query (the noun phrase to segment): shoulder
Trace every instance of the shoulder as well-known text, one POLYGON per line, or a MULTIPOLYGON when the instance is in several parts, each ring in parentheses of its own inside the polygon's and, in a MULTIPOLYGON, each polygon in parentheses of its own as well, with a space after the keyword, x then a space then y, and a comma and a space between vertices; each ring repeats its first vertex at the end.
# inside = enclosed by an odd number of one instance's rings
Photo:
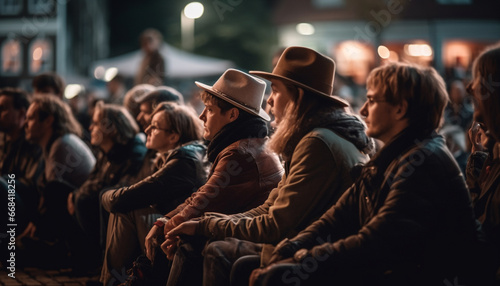
POLYGON ((368 159, 367 155, 360 152, 354 144, 339 135, 333 131, 327 128, 315 128, 304 136, 299 142, 296 148, 296 151, 299 151, 304 148, 309 149, 313 148, 313 150, 318 146, 325 146, 335 157, 344 156, 354 157, 358 160, 364 161, 368 159))
POLYGON ((172 152, 169 157, 172 158, 182 158, 198 160, 203 160, 203 158, 206 154, 206 146, 200 142, 195 141, 197 142, 191 142, 184 145, 172 151, 172 152))
POLYGON ((91 152, 88 146, 77 136, 73 134, 65 134, 54 141, 51 147, 51 153, 56 151, 58 152, 62 151, 71 152, 78 151, 87 152, 85 151, 91 152))
POLYGON ((457 176, 461 174, 461 172, 458 165, 446 146, 445 139, 440 135, 434 134, 432 135, 420 140, 416 138, 415 145, 396 160, 396 167, 402 169, 403 172, 420 170, 437 177, 446 176, 457 176))
POLYGON ((88 146, 77 136, 73 134, 65 134, 54 141, 50 148, 49 159, 58 160, 60 159, 78 161, 87 161, 94 165, 95 161, 95 158, 92 152, 88 146))

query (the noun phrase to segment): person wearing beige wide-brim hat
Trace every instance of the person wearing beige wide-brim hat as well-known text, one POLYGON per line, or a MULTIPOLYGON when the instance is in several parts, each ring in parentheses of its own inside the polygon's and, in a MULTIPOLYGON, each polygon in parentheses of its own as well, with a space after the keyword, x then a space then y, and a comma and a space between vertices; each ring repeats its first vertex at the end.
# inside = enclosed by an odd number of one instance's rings
MULTIPOLYGON (((241 256, 254 254, 248 258, 249 264, 258 266, 260 262, 267 263, 276 243, 285 238, 292 237, 325 212, 343 193, 352 182, 350 171, 353 166, 367 161, 372 146, 371 141, 365 134, 363 124, 355 117, 344 112, 346 102, 332 95, 335 64, 333 60, 313 50, 302 47, 288 47, 282 54, 272 73, 262 72, 250 72, 272 81, 272 92, 268 101, 275 116, 276 132, 272 135, 269 146, 272 150, 281 155, 285 162, 285 174, 277 188, 273 189, 265 203, 249 212, 223 217, 206 217, 198 221, 184 223, 167 235, 172 236, 181 234, 194 235, 203 235, 211 239, 218 240, 209 244, 204 250, 204 278, 203 285, 229 285, 229 277, 245 280, 245 271, 239 271, 237 266, 231 271, 233 263, 241 256)), ((248 281, 230 281, 236 285, 248 285, 248 281)), ((242 265, 241 261, 234 265, 242 265)))
MULTIPOLYGON (((205 104, 205 108, 199 117, 204 122, 204 131, 203 136, 209 143, 207 149, 207 157, 212 164, 207 182, 174 210, 167 214, 164 219, 155 225, 146 239, 146 248, 150 249, 155 237, 163 238, 166 233, 185 221, 201 216, 206 212, 217 212, 225 214, 244 212, 263 203, 267 199, 269 192, 277 185, 284 171, 277 155, 267 150, 266 145, 269 140, 266 122, 270 116, 262 110, 261 106, 264 96, 266 85, 264 81, 241 71, 234 69, 229 69, 212 85, 196 82, 201 89, 201 98, 205 104)), ((183 263, 182 254, 191 246, 181 243, 177 250, 179 238, 170 238, 161 245, 162 249, 169 259, 174 259, 168 279, 178 280, 187 270, 183 263)), ((197 256, 201 259, 201 249, 196 249, 196 245, 192 256, 197 256)), ((191 280, 184 285, 201 285, 200 281, 195 282, 191 280)), ((148 257, 152 258, 154 251, 148 251, 148 257)), ((197 278, 193 274, 186 278, 197 278)))

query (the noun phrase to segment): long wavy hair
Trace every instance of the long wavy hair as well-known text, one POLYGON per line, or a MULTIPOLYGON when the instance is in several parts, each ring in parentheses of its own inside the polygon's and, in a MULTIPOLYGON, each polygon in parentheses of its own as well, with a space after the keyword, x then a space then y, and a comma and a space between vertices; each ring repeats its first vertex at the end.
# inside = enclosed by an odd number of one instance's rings
POLYGON ((35 96, 33 99, 32 104, 37 104, 38 110, 38 116, 40 121, 44 121, 47 117, 52 116, 54 118, 52 126, 53 132, 53 137, 57 138, 66 134, 71 133, 76 135, 80 137, 82 136, 83 130, 81 126, 74 116, 69 106, 60 99, 55 96, 44 95, 46 96, 35 96))
POLYGON ((327 112, 333 112, 337 110, 342 110, 341 106, 333 101, 307 90, 285 83, 285 85, 291 96, 291 100, 285 108, 283 119, 279 124, 269 143, 269 147, 275 152, 279 154, 286 160, 290 160, 297 145, 302 138, 309 132, 316 127, 314 123, 319 122, 315 118, 321 114, 327 112))

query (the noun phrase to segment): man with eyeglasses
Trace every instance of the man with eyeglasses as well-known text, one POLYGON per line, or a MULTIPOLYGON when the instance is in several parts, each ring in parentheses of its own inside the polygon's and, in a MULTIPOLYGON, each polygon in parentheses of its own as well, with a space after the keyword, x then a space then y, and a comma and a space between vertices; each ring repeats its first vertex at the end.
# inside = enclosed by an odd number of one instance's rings
POLYGON ((321 285, 326 281, 335 285, 445 285, 449 284, 472 285, 485 285, 486 271, 482 258, 480 235, 472 209, 469 194, 460 170, 446 146, 444 138, 436 133, 441 121, 448 98, 443 80, 434 69, 400 63, 392 63, 377 68, 370 73, 367 80, 367 100, 360 111, 367 125, 366 134, 382 141, 385 145, 362 169, 359 177, 334 206, 329 209, 323 216, 292 239, 284 240, 277 246, 266 268, 254 270, 251 276, 250 285, 321 285))

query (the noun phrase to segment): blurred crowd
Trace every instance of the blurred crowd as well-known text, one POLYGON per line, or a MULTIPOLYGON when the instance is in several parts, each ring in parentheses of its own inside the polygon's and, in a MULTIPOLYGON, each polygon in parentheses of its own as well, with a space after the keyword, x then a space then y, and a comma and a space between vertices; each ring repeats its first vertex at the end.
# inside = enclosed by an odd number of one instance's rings
POLYGON ((285 285, 292 282, 316 285, 325 279, 344 285, 420 285, 442 285, 444 280, 465 285, 499 285, 500 250, 499 147, 500 47, 490 47, 477 58, 471 70, 451 73, 445 80, 433 68, 390 62, 371 71, 361 96, 345 78, 335 78, 333 60, 310 49, 299 47, 280 49, 273 61, 273 72, 228 70, 212 85, 196 82, 200 93, 187 97, 173 87, 164 85, 165 63, 156 49, 161 41, 155 31, 146 31, 140 40, 146 54, 131 88, 119 73, 107 83, 107 96, 66 99, 64 78, 52 72, 35 76, 30 93, 17 87, 0 88, 0 184, 3 197, 8 201, 8 174, 15 174, 16 267, 73 268, 73 275, 101 274, 94 285, 285 285))

